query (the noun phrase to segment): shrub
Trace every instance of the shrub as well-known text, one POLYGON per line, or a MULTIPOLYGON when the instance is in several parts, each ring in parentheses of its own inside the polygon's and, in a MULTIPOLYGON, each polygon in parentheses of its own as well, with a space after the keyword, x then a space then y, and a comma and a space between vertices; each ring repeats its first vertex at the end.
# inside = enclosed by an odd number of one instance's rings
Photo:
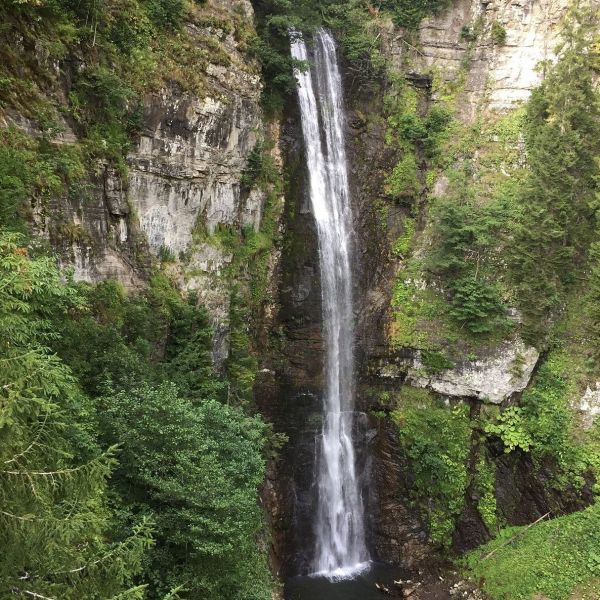
POLYGON ((501 327, 507 327, 510 323, 506 317, 506 311, 495 286, 472 276, 468 276, 453 283, 450 315, 474 334, 489 333, 501 327))
POLYGON ((193 402, 181 398, 174 384, 165 383, 155 387, 145 385, 125 391, 110 393, 99 400, 102 407, 101 419, 106 439, 122 444, 120 466, 116 474, 116 486, 129 510, 151 515, 155 523, 156 546, 150 552, 146 575, 154 597, 161 597, 177 586, 183 586, 194 597, 209 597, 215 600, 270 600, 272 584, 266 564, 267 555, 256 548, 255 537, 262 525, 261 511, 257 501, 257 490, 266 472, 263 454, 267 429, 258 417, 247 417, 242 412, 215 401, 193 402))
POLYGON ((405 386, 402 390, 397 410, 392 413, 392 417, 397 426, 403 452, 407 455, 414 480, 414 485, 411 491, 413 499, 423 512, 429 525, 429 535, 434 542, 446 547, 450 545, 456 521, 462 510, 468 480, 467 471, 467 460, 469 455, 471 431, 468 406, 462 404, 452 408, 445 406, 431 397, 424 390, 414 390, 405 386))
POLYGON ((496 476, 496 468, 494 463, 489 463, 485 456, 481 456, 476 468, 474 476, 474 488, 478 497, 477 504, 478 511, 488 531, 492 532, 498 523, 497 514, 497 504, 495 492, 496 476))
POLYGON ((529 450, 532 444, 532 439, 528 431, 523 409, 519 407, 512 406, 501 412, 495 423, 489 423, 484 426, 484 431, 488 434, 492 434, 497 436, 502 440, 504 447, 504 451, 507 453, 519 448, 526 452, 529 450))
POLYGON ((181 26, 185 13, 185 4, 184 0, 145 0, 149 17, 158 27, 175 29, 181 26))
POLYGON ((504 45, 506 41, 507 34, 506 29, 497 21, 493 21, 491 28, 491 36, 492 42, 496 45, 504 45))
POLYGON ((415 232, 415 219, 408 217, 404 221, 404 231, 400 237, 396 241, 392 249, 392 254, 403 259, 409 253, 411 245, 415 232))
POLYGON ((447 0, 381 0, 380 5, 383 9, 390 11, 396 24, 405 28, 415 29, 423 18, 429 15, 440 11, 448 5, 447 0))
POLYGON ((418 178, 418 169, 415 156, 412 152, 407 152, 397 164, 386 180, 386 193, 400 199, 417 197, 421 190, 421 185, 418 178))
POLYGON ((421 354, 421 360, 428 374, 433 374, 438 373, 444 370, 454 368, 454 363, 447 358, 445 354, 436 351, 424 350, 421 354))

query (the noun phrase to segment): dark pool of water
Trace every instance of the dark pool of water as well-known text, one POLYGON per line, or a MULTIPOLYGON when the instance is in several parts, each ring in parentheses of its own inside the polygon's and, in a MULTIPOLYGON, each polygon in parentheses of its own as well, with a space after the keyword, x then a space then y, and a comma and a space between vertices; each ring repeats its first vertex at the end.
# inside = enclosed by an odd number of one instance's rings
POLYGON ((388 565, 373 563, 369 569, 351 580, 332 582, 322 577, 297 577, 289 579, 286 583, 284 589, 284 600, 384 600, 391 597, 383 594, 376 589, 375 583, 383 583, 391 589, 395 588, 392 581, 404 578, 406 574, 399 570, 388 565))

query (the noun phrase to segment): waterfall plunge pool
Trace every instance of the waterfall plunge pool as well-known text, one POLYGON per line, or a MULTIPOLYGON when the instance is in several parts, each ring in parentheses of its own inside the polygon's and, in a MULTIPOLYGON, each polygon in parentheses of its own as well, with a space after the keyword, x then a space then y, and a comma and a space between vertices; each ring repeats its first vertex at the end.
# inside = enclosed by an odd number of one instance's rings
POLYGON ((284 592, 284 600, 383 600, 387 598, 402 597, 401 590, 394 585, 394 581, 407 578, 409 574, 399 568, 380 563, 371 563, 369 569, 363 571, 351 579, 333 581, 325 577, 315 576, 302 576, 291 578, 285 583, 284 592), (397 591, 396 595, 385 595, 376 588, 375 583, 383 584, 393 592, 397 591))

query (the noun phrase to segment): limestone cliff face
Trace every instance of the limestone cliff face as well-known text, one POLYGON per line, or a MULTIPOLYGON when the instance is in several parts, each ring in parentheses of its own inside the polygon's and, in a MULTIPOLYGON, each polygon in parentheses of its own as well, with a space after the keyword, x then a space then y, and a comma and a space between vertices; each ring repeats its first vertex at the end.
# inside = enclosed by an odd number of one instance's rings
MULTIPOLYGON (((257 190, 244 190, 241 181, 248 157, 265 131, 260 103, 262 85, 257 64, 244 54, 233 34, 213 27, 200 30, 190 25, 190 36, 199 34, 214 36, 226 49, 230 62, 229 66, 209 64, 207 68, 207 94, 202 96, 180 91, 175 84, 144 98, 144 127, 137 144, 128 157, 129 167, 128 199, 153 256, 167 252, 175 257, 181 288, 198 292, 199 299, 211 314, 215 334, 214 356, 217 366, 222 363, 228 352, 227 340, 230 284, 221 277, 223 270, 232 260, 232 254, 213 244, 193 239, 193 232, 212 235, 220 224, 239 229, 248 225, 258 230, 263 213, 264 194, 257 190)), ((224 11, 242 11, 250 24, 253 16, 251 5, 245 0, 235 3, 213 0, 212 5, 224 11)))
MULTIPOLYGON (((372 208, 379 198, 385 197, 385 179, 398 160, 385 141, 385 122, 370 116, 384 114, 381 94, 355 85, 351 76, 347 79, 350 102, 348 140, 353 172, 352 177, 358 243, 361 253, 358 323, 359 333, 359 406, 385 411, 384 404, 369 404, 369 398, 389 396, 407 386, 427 388, 450 404, 467 403, 475 419, 484 402, 505 405, 515 401, 528 384, 537 364, 540 350, 524 343, 517 335, 486 345, 473 354, 457 340, 436 338, 454 365, 433 372, 427 369, 420 351, 410 347, 391 348, 388 334, 392 320, 390 302, 398 272, 403 268, 402 259, 391 255, 390 248, 403 232, 408 211, 400 202, 385 211, 372 208)), ((537 67, 542 61, 555 60, 560 24, 568 9, 568 0, 456 0, 442 13, 422 22, 416 35, 385 24, 382 29, 385 52, 396 74, 416 87, 422 108, 438 101, 439 81, 453 83, 454 115, 466 126, 481 120, 495 122, 523 104, 542 79, 537 67)), ((426 528, 410 504, 412 482, 409 462, 398 446, 397 427, 384 419, 373 420, 374 469, 369 505, 375 516, 372 543, 376 555, 412 568, 432 559, 432 548, 427 544, 426 528)), ((533 476, 527 456, 505 458, 501 453, 495 458, 497 510, 511 523, 525 523, 549 509, 566 510, 586 501, 549 492, 542 480, 533 476)), ((477 494, 469 488, 454 537, 454 548, 464 550, 485 541, 490 536, 477 511, 477 494)), ((416 202, 417 237, 427 234, 427 195, 442 197, 449 183, 443 174, 437 174, 435 179, 423 184, 423 197, 416 202)), ((593 389, 584 396, 576 408, 595 410, 593 389)), ((472 162, 474 181, 483 174, 477 148, 472 162)), ((468 464, 475 464, 482 450, 473 440, 468 464)), ((517 140, 514 150, 515 160, 524 160, 523 140, 517 140)), ((514 309, 509 316, 518 324, 520 316, 514 309)), ((418 247, 420 252, 427 252, 427 242, 418 247)), ((501 143, 490 136, 490 144, 501 143)), ((492 457, 497 449, 486 449, 492 457)))
MULTIPOLYGON (((33 221, 38 236, 46 239, 55 250, 61 265, 73 267, 75 280, 94 282, 114 277, 128 288, 141 288, 155 259, 169 257, 172 275, 177 278, 182 289, 195 290, 212 317, 215 331, 215 360, 218 365, 226 358, 230 284, 222 279, 223 271, 232 259, 231 253, 208 239, 221 224, 239 231, 248 226, 258 230, 263 214, 265 194, 257 189, 244 189, 241 176, 250 154, 266 131, 260 101, 262 86, 259 64, 248 55, 241 29, 247 32, 253 27, 254 14, 250 0, 207 0, 190 18, 181 34, 191 46, 209 52, 205 63, 200 64, 202 88, 192 92, 169 80, 169 73, 159 74, 164 85, 142 98, 141 131, 134 141, 127 157, 127 174, 123 175, 107 163, 98 162, 81 192, 74 191, 64 198, 53 199, 51 203, 34 202, 33 221)), ((55 74, 54 91, 58 105, 68 103, 70 64, 43 65, 55 74)), ((13 109, 3 113, 5 124, 15 126, 35 137, 43 135, 35 123, 13 109)), ((60 116, 60 131, 52 141, 62 144, 78 144, 77 125, 60 116)))
POLYGON ((239 52, 232 34, 210 30, 211 34, 224 41, 232 61, 229 67, 209 65, 210 91, 205 97, 180 92, 174 85, 146 98, 144 108, 144 127, 138 143, 130 155, 129 197, 153 253, 157 254, 163 247, 177 254, 186 251, 192 242, 192 232, 197 225, 212 233, 219 224, 259 226, 261 214, 260 198, 252 196, 241 199, 241 176, 248 157, 255 145, 262 128, 262 114, 259 104, 261 84, 256 65, 251 63, 239 52))
POLYGON ((127 199, 127 182, 108 164, 98 165, 99 172, 90 181, 84 194, 53 199, 49 206, 37 201, 34 210, 34 224, 38 236, 49 241, 54 249, 62 267, 72 267, 75 280, 93 282, 116 278, 127 288, 140 287, 149 268, 149 258, 146 240, 141 234, 137 221, 132 218, 130 205, 127 199))
POLYGON ((559 24, 569 5, 567 0, 459 0, 452 3, 451 8, 438 16, 424 20, 420 26, 418 51, 406 44, 401 35, 394 35, 388 48, 398 65, 408 52, 413 57, 416 70, 437 69, 445 79, 454 79, 468 64, 461 114, 468 119, 473 119, 484 106, 492 110, 505 110, 513 108, 528 98, 530 92, 541 80, 541 73, 537 68, 542 61, 555 59, 555 47, 558 42, 559 24), (473 41, 469 42, 469 36, 476 36, 473 41))

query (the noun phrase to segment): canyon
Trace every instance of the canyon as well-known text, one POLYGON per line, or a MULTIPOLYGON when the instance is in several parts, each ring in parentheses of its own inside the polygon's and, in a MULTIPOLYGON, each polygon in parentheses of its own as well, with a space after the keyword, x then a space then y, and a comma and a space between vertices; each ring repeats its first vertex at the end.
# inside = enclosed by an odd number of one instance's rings
MULTIPOLYGON (((404 281, 410 298, 441 294, 421 270, 411 271, 410 257, 427 257, 433 245, 428 199, 453 199, 455 165, 469 162, 469 176, 482 205, 493 186, 507 185, 518 178, 527 159, 521 117, 528 98, 557 58, 561 27, 572 5, 566 0, 454 0, 409 31, 373 8, 373 27, 386 72, 365 80, 337 42, 342 100, 328 98, 346 115, 335 123, 336 130, 306 132, 307 99, 289 92, 278 115, 267 115, 260 99, 266 85, 260 64, 240 30, 256 36, 254 7, 249 0, 207 0, 183 26, 191 43, 208 48, 201 89, 187 89, 169 79, 143 95, 138 128, 120 171, 110 160, 100 160, 86 182, 87 194, 31 198, 30 221, 34 237, 48 244, 62 268, 71 268, 73 279, 93 284, 114 278, 132 295, 144 288, 157 264, 183 293, 192 293, 206 310, 212 331, 212 359, 216 372, 226 373, 238 330, 232 324, 237 301, 246 307, 241 326, 257 365, 251 379, 252 412, 259 413, 285 441, 269 460, 260 498, 266 524, 270 567, 277 580, 373 561, 396 566, 404 579, 423 582, 410 598, 449 598, 452 586, 464 584, 473 598, 483 597, 449 567, 448 554, 461 555, 490 541, 502 526, 527 525, 549 513, 556 516, 582 510, 593 502, 594 475, 586 471, 579 486, 556 484, 552 460, 537 462, 523 446, 508 453, 497 435, 487 435, 483 422, 520 403, 548 358, 547 331, 536 338, 525 335, 517 297, 508 298, 506 330, 479 343, 462 328, 449 328, 431 311, 410 324, 396 303, 398 280, 404 281), (425 120, 437 106, 444 106, 453 124, 444 150, 460 156, 444 165, 414 142, 415 174, 412 194, 391 192, 391 174, 408 151, 399 154, 391 121, 395 101, 425 120), (459 487, 433 505, 417 493, 420 471, 411 439, 398 433, 416 415, 431 410, 446 437, 459 440, 455 453, 461 466, 451 477, 459 487), (313 191, 318 159, 309 155, 325 136, 328 155, 345 146, 326 182, 341 199, 342 223, 331 240, 323 234, 313 191), (336 445, 338 469, 357 470, 336 490, 319 458, 328 452, 328 443, 336 445), (324 497, 351 507, 352 521, 344 532, 318 501, 324 497), (278 183, 252 180, 248 168, 258 156, 276 166, 278 183), (227 236, 259 235, 266 230, 268 239, 257 254, 244 254, 227 236), (323 401, 338 398, 334 414, 350 410, 350 416, 331 423, 323 413, 323 401), (352 547, 350 563, 340 558, 333 546, 342 538, 352 547), (466 132, 478 130, 474 149, 467 159, 455 147, 472 143, 466 132), (332 260, 328 270, 318 256, 327 243, 332 260), (482 501, 493 498, 493 519, 482 512, 482 501), (332 351, 342 354, 332 381, 332 351), (483 471, 494 474, 483 488, 483 471), (347 243, 353 252, 335 255, 347 243), (431 536, 438 516, 439 537, 431 536)), ((599 384, 594 374, 580 378, 569 392, 569 409, 576 431, 588 431, 600 409, 599 384)), ((41 48, 30 50, 38 66, 52 74, 45 93, 61 107, 68 103, 70 81, 81 65, 49 61, 41 48)), ((47 135, 32 116, 14 106, 2 106, 0 124, 38 140, 47 135)), ((83 143, 79 126, 66 115, 50 138, 59 147, 83 143)), ((319 72, 295 71, 302 87, 317 82, 316 98, 324 102, 324 66, 319 72)), ((307 36, 308 43, 335 43, 320 30, 307 36)))

